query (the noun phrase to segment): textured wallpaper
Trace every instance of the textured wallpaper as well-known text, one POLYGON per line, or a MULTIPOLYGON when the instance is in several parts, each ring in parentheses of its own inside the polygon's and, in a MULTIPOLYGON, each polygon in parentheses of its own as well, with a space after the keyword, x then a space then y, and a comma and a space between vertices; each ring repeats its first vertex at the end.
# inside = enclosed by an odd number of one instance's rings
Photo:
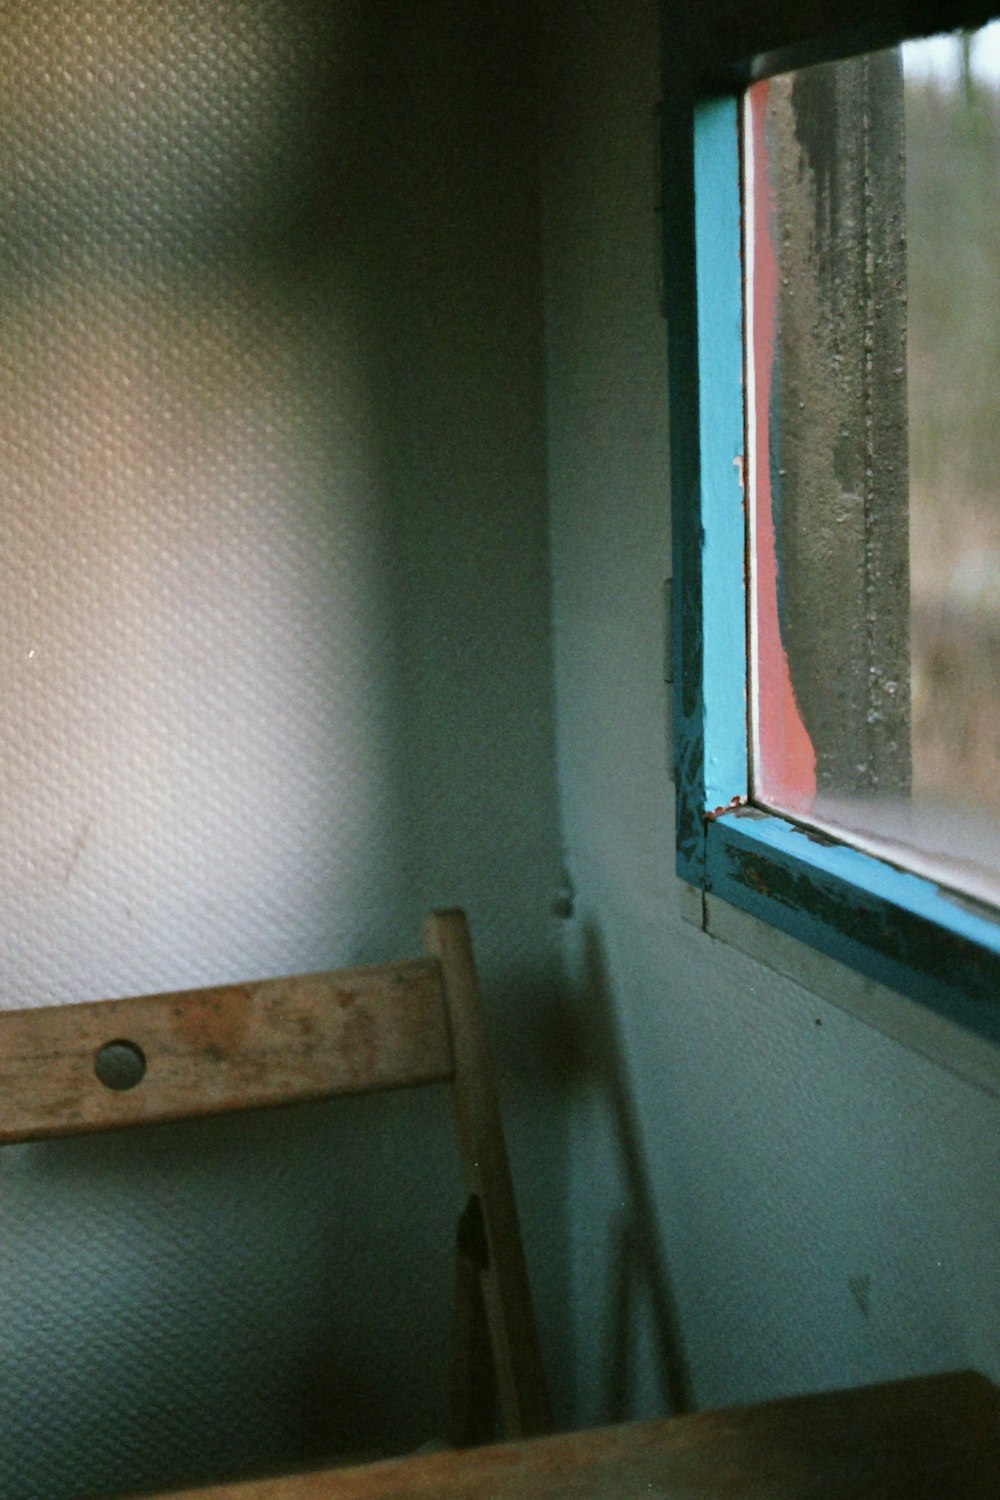
MULTIPOLYGON (((434 902, 469 906, 502 1056, 544 1026, 555 945, 548 907, 555 857, 534 223, 519 37, 511 19, 472 7, 416 9, 403 28, 397 7, 303 0, 40 0, 0 6, 0 999, 5 1007, 79 1001, 417 953, 420 911, 434 902)), ((445 1100, 400 1095, 0 1152, 0 1500, 66 1500, 304 1461, 354 1446, 403 1448, 441 1430, 446 1404, 451 1230, 459 1202, 445 1100)), ((520 1183, 537 1244, 558 1233, 558 1144, 535 1108, 520 1183)))
POLYGON ((0 576, 0 835, 6 853, 0 894, 5 940, 0 992, 7 1006, 111 996, 320 961, 360 939, 357 895, 383 835, 377 790, 386 729, 380 679, 391 625, 377 587, 384 528, 359 382, 357 280, 350 272, 350 205, 339 185, 336 135, 320 136, 324 100, 337 81, 328 37, 304 7, 195 0, 177 5, 101 0, 82 8, 47 0, 0 11, 0 496, 5 540, 0 576))

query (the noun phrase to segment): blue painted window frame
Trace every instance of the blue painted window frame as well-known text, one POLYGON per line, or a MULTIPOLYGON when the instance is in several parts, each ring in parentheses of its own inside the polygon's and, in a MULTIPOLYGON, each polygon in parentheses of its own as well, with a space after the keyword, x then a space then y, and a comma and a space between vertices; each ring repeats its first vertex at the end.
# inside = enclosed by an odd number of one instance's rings
MULTIPOLYGON (((993 913, 911 872, 748 804, 746 549, 743 492, 744 419, 741 221, 740 98, 751 69, 732 68, 728 85, 711 92, 668 75, 664 151, 665 247, 669 334, 674 532, 675 782, 677 797, 677 871, 683 879, 990 1038, 1000 1042, 1000 912, 993 913)), ((835 37, 812 40, 807 56, 786 55, 783 67, 862 50, 864 37, 840 47, 835 37)), ((872 40, 884 46, 934 27, 924 24, 872 40)))

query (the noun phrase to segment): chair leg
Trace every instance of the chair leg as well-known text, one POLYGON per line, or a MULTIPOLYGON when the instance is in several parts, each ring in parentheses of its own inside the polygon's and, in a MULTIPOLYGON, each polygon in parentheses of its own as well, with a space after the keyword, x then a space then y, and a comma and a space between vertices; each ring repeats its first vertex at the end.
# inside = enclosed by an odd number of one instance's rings
POLYGON ((454 1058, 452 1098, 459 1148, 468 1192, 479 1200, 488 1261, 478 1277, 490 1333, 500 1413, 506 1437, 525 1437, 551 1431, 550 1408, 497 1097, 493 1085, 489 1044, 478 998, 478 986, 467 923, 461 910, 432 912, 425 925, 426 950, 441 963, 454 1058))
POLYGON ((488 1265, 488 1249, 480 1199, 472 1193, 458 1222, 456 1237, 456 1260, 451 1431, 452 1446, 464 1447, 487 1443, 496 1437, 497 1395, 489 1326, 483 1292, 483 1275, 488 1265))

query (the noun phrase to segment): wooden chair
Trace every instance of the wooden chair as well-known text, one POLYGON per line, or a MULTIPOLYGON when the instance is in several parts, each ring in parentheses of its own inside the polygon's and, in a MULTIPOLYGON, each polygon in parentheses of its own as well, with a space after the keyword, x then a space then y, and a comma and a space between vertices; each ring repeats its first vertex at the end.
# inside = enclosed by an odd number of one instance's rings
POLYGON ((526 1437, 550 1430, 548 1399, 466 918, 461 911, 434 912, 425 920, 425 958, 398 963, 104 1002, 0 1013, 0 1142, 5 1143, 183 1119, 322 1097, 449 1083, 467 1197, 456 1234, 456 1283, 451 1440, 457 1447, 491 1440, 500 1426, 508 1437, 526 1437))

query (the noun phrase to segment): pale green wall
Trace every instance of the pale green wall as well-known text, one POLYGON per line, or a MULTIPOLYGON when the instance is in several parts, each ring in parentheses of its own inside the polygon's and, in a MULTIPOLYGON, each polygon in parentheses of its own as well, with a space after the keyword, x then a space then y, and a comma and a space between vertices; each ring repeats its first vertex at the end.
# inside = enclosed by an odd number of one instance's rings
MULTIPOLYGON (((946 1367, 974 1366, 1000 1375, 1000 1109, 995 1058, 940 1028, 920 1029, 893 998, 756 930, 743 939, 784 969, 783 975, 685 922, 686 895, 672 874, 672 794, 669 786, 661 588, 670 570, 665 338, 656 298, 652 108, 658 98, 655 0, 550 0, 542 5, 542 142, 550 492, 560 800, 566 863, 577 894, 576 914, 564 933, 573 1011, 572 1050, 582 1063, 568 1113, 577 1421, 661 1410, 673 1383, 702 1407, 946 1367), (790 972, 823 988, 823 1000, 785 976, 790 972)), ((735 925, 715 911, 720 930, 735 925)))

